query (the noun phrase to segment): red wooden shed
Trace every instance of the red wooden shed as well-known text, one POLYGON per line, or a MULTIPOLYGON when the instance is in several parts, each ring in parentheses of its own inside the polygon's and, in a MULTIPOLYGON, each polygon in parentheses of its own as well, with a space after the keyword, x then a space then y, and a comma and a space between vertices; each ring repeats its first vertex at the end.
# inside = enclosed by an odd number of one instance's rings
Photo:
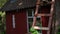
MULTIPOLYGON (((1 9, 2 11, 6 11, 6 34, 27 34, 29 31, 29 25, 28 27, 29 23, 28 25, 29 20, 32 21, 33 15, 34 17, 34 12, 35 8, 36 0, 9 0, 1 9)), ((46 6, 48 5, 44 6, 41 6, 39 11, 41 11, 41 13, 50 13, 50 5, 46 6)), ((47 27, 48 25, 48 21, 49 17, 48 16, 46 17, 47 16, 42 16, 42 25, 43 27, 47 27)), ((47 34, 47 31, 44 31, 43 29, 42 34, 47 34)), ((31 23, 32 22, 30 22, 30 23, 31 23)))

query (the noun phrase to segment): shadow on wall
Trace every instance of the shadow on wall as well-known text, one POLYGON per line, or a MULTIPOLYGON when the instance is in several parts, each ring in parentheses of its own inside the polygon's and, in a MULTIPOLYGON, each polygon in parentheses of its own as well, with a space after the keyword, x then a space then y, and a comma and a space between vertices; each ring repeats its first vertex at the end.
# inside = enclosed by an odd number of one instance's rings
POLYGON ((60 25, 60 0, 56 0, 55 7, 56 11, 55 9, 56 13, 56 18, 55 29, 55 34, 57 33, 59 29, 58 29, 60 25))
POLYGON ((55 9, 56 7, 56 19, 60 25, 60 0, 56 0, 55 9))

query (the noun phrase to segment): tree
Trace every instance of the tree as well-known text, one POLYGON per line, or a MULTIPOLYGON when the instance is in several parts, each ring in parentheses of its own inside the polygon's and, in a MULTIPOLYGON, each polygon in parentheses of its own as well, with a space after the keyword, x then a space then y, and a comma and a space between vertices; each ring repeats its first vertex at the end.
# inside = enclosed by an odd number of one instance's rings
MULTIPOLYGON (((5 30, 5 12, 0 11, 0 29, 0 34, 4 34, 6 33, 1 33, 2 32, 6 31, 5 30)), ((8 1, 6 0, 0 0, 0 8, 8 1)))

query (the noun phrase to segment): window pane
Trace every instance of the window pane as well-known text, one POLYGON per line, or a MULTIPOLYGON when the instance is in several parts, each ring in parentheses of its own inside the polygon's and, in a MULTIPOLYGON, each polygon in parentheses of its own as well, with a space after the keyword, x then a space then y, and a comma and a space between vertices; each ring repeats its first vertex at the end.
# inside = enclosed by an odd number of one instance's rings
POLYGON ((36 26, 37 26, 41 27, 42 25, 41 20, 40 22, 40 18, 37 18, 36 26))
POLYGON ((28 11, 28 16, 32 16, 32 11, 28 11))
POLYGON ((33 18, 28 18, 29 28, 31 28, 33 20, 33 18))
POLYGON ((32 14, 33 10, 31 9, 29 9, 28 12, 28 16, 32 16, 32 14))
POLYGON ((28 22, 31 23, 33 20, 33 18, 28 18, 28 22))

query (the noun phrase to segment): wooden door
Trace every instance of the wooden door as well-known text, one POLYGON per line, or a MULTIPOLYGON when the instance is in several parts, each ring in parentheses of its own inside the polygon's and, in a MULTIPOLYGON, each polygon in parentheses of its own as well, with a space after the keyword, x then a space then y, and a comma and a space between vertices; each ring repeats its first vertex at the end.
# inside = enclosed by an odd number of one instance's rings
POLYGON ((26 16, 26 11, 21 11, 21 12, 7 12, 7 14, 6 14, 6 34, 26 34, 27 33, 27 16, 26 16), (12 18, 14 16, 14 18, 12 18), (15 22, 14 24, 13 22, 15 22), (14 21, 15 20, 15 21, 14 21))

